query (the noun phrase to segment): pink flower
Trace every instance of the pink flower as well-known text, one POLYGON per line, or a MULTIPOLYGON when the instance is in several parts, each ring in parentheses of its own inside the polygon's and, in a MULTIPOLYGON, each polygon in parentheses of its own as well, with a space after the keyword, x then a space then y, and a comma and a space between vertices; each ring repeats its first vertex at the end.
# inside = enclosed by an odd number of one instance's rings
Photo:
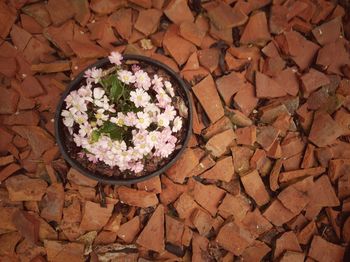
POLYGON ((163 78, 161 77, 157 77, 159 76, 155 74, 153 80, 152 79, 153 89, 157 91, 158 88, 158 90, 163 87, 163 81, 162 83, 163 78))
POLYGON ((133 112, 128 112, 124 120, 125 121, 125 125, 128 126, 134 126, 136 124, 137 118, 136 114, 133 112))
POLYGON ((146 107, 151 99, 151 98, 148 93, 143 90, 144 89, 138 88, 134 91, 131 91, 130 94, 130 101, 132 101, 135 105, 137 107, 146 107))
POLYGON ((108 55, 109 60, 112 64, 119 65, 121 65, 121 60, 123 59, 122 55, 118 52, 113 51, 113 53, 112 51, 109 57, 108 55))
POLYGON ((168 120, 172 120, 174 119, 176 115, 176 111, 174 107, 171 105, 167 105, 165 108, 164 114, 170 119, 168 120))
POLYGON ((159 156, 165 158, 169 156, 174 150, 175 149, 175 145, 171 143, 167 143, 163 144, 158 148, 157 149, 155 153, 156 156, 159 156))
POLYGON ((132 72, 125 70, 120 70, 122 71, 118 71, 118 77, 123 83, 127 84, 134 83, 136 79, 134 75, 133 76, 132 72))
POLYGON ((98 161, 97 157, 95 155, 91 154, 86 154, 87 157, 89 161, 94 162, 92 163, 97 163, 98 161))
POLYGON ((150 90, 149 89, 151 85, 151 81, 147 73, 142 70, 137 70, 139 71, 135 72, 136 81, 135 82, 135 86, 138 88, 142 88, 146 90, 150 90))
POLYGON ((164 108, 169 104, 171 103, 171 99, 165 92, 163 93, 158 93, 156 96, 156 97, 158 101, 157 105, 162 108, 164 108))
POLYGON ((138 173, 142 171, 144 167, 144 165, 139 161, 137 162, 130 163, 130 167, 131 171, 136 172, 134 173, 138 173))
POLYGON ((170 122, 170 120, 168 116, 164 113, 160 113, 162 114, 157 115, 157 122, 158 126, 163 127, 168 127, 170 122))
POLYGON ((178 132, 182 127, 182 118, 178 116, 174 119, 173 124, 172 132, 173 131, 174 132, 178 132))
POLYGON ((134 73, 140 70, 141 69, 139 65, 135 64, 132 65, 132 70, 134 73))
POLYGON ((103 74, 103 70, 100 68, 98 69, 95 67, 92 68, 85 71, 85 75, 84 76, 89 80, 87 81, 91 81, 95 83, 96 84, 98 83, 103 74))

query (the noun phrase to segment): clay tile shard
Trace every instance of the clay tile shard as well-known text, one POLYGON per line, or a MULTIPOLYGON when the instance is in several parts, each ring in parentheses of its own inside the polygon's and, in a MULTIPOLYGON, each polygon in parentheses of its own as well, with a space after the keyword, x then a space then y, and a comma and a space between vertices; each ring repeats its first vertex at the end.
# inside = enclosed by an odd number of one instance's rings
POLYGON ((38 179, 32 179, 24 175, 16 175, 18 176, 13 176, 9 178, 5 181, 5 185, 9 193, 9 197, 11 201, 40 201, 45 193, 46 192, 47 184, 44 180, 38 179))
POLYGON ((242 225, 256 238, 270 230, 273 226, 265 217, 264 218, 257 207, 254 211, 250 212, 248 212, 241 222, 242 225))
POLYGON ((324 112, 317 112, 314 117, 314 118, 309 135, 308 139, 315 144, 320 147, 324 147, 325 146, 330 145, 335 142, 336 139, 341 135, 342 135, 342 127, 335 121, 334 121, 330 115, 324 112))
POLYGON ((282 203, 283 205, 295 214, 299 214, 305 207, 309 202, 310 200, 308 196, 304 193, 300 191, 299 191, 292 185, 284 189, 277 197, 282 203))
POLYGON ((162 12, 157 9, 149 9, 145 10, 140 11, 137 19, 135 25, 134 25, 136 29, 142 33, 147 36, 155 32, 156 31, 159 24, 160 18, 162 16, 162 12))
POLYGON ((149 250, 152 250, 157 252, 160 253, 165 250, 164 237, 164 209, 163 205, 160 204, 154 212, 141 233, 140 234, 136 241, 136 243, 140 245, 149 250))
POLYGON ((268 125, 269 126, 263 126, 257 129, 257 136, 256 141, 267 151, 271 148, 278 137, 280 131, 276 129, 272 126, 268 125))
POLYGON ((84 259, 84 244, 82 243, 66 242, 49 240, 45 240, 44 243, 48 261, 56 262, 63 261, 83 261, 84 259))
POLYGON ((0 255, 3 259, 4 258, 10 259, 13 254, 15 254, 15 249, 19 241, 22 239, 21 234, 20 234, 17 232, 10 232, 8 233, 4 233, 0 235, 0 244, 1 246, 0 255))
POLYGON ((206 32, 195 23, 187 21, 181 23, 179 28, 181 36, 185 38, 187 40, 191 42, 197 46, 201 46, 203 39, 206 33, 204 33, 206 32))
POLYGON ((271 39, 271 36, 268 28, 266 16, 265 12, 258 12, 251 16, 250 17, 248 22, 244 29, 243 33, 241 37, 240 42, 243 44, 254 44, 258 45, 263 46, 271 39))
POLYGON ((204 138, 206 140, 210 139, 212 137, 217 134, 229 129, 232 129, 233 127, 232 123, 228 117, 224 116, 214 123, 203 130, 201 134, 204 138))
POLYGON ((253 170, 253 171, 241 177, 241 181, 245 189, 247 194, 253 198, 257 204, 257 205, 261 206, 264 205, 269 202, 270 198, 270 197, 260 176, 257 170, 253 170))
POLYGON ((211 75, 209 73, 209 75, 196 85, 192 87, 192 89, 198 99, 203 107, 211 122, 215 122, 221 118, 224 114, 224 110, 213 79, 211 75))
POLYGON ((35 64, 31 65, 31 70, 34 72, 49 73, 62 72, 71 70, 71 63, 70 61, 60 60, 62 61, 58 61, 50 63, 45 63, 35 64))
POLYGON ((16 10, 12 8, 11 8, 4 2, 0 2, 0 22, 1 26, 0 31, 0 38, 1 38, 5 39, 9 33, 11 28, 14 23, 16 19, 16 10))
POLYGON ((311 258, 317 261, 325 262, 328 261, 340 262, 343 261, 344 254, 345 252, 345 248, 341 246, 334 244, 323 239, 322 237, 318 236, 314 236, 311 245, 308 255, 311 258))
POLYGON ((311 200, 309 204, 310 206, 327 207, 339 206, 340 204, 339 200, 331 183, 327 175, 322 175, 319 179, 315 181, 314 185, 311 189, 309 194, 311 200))
POLYGON ((210 214, 206 212, 199 209, 196 209, 192 214, 191 216, 192 222, 196 228, 198 230, 199 234, 204 236, 208 234, 212 227, 213 221, 213 220, 210 214))
POLYGON ((302 252, 302 250, 299 244, 296 236, 294 232, 290 231, 283 234, 283 235, 276 240, 276 246, 274 254, 274 258, 276 259, 285 251, 289 251, 302 252))
POLYGON ((75 40, 71 41, 69 41, 68 44, 75 54, 80 58, 95 58, 107 56, 107 52, 101 47, 97 45, 92 42, 83 42, 75 40))
POLYGON ((214 167, 210 169, 202 174, 201 175, 202 178, 209 179, 219 180, 223 181, 228 182, 233 178, 234 172, 234 168, 232 158, 231 156, 222 159, 217 162, 214 167))
POLYGON ((0 73, 8 77, 14 77, 17 71, 17 67, 16 60, 17 59, 11 58, 0 57, 0 73))
POLYGON ((132 243, 138 233, 139 233, 140 229, 140 218, 137 216, 135 216, 135 217, 125 223, 121 225, 117 233, 118 237, 122 239, 125 243, 132 243))
POLYGON ((176 200, 181 194, 187 190, 187 185, 183 185, 172 182, 167 176, 163 175, 161 177, 162 188, 162 192, 160 194, 160 202, 165 206, 176 200))
POLYGON ((298 94, 299 90, 299 81, 296 75, 296 70, 295 70, 292 68, 287 68, 279 73, 275 78, 274 80, 289 94, 293 96, 295 96, 298 94))
POLYGON ((232 98, 234 94, 243 89, 247 86, 247 82, 242 74, 235 72, 231 72, 231 73, 222 77, 217 79, 216 82, 217 88, 219 92, 220 95, 225 102, 225 103, 228 107, 231 103, 232 98))
POLYGON ((22 168, 22 167, 17 164, 13 163, 9 165, 4 168, 0 171, 0 182, 4 181, 7 178, 22 168))
POLYGON ((14 126, 13 125, 12 130, 19 134, 22 137, 28 140, 29 145, 31 146, 33 155, 36 157, 41 157, 42 153, 51 148, 54 146, 54 142, 51 136, 43 129, 37 126, 14 126))
POLYGON ((21 85, 21 91, 25 97, 31 98, 36 97, 45 93, 41 85, 37 79, 33 76, 27 76, 24 80, 21 85))
POLYGON ((284 172, 280 173, 279 180, 281 183, 286 182, 293 181, 291 180, 297 179, 303 177, 310 176, 314 176, 314 177, 318 176, 326 171, 326 169, 322 167, 316 167, 314 168, 303 169, 297 170, 284 172))
POLYGON ((86 201, 83 207, 82 213, 83 213, 81 222, 80 227, 80 229, 86 231, 99 230, 103 228, 107 223, 111 217, 114 206, 113 204, 107 204, 107 207, 101 207, 101 205, 90 201, 86 201))
POLYGON ((342 28, 341 19, 340 17, 336 17, 330 21, 323 24, 313 29, 312 32, 319 44, 323 45, 328 44, 334 42, 340 38, 342 34, 341 33, 342 28))
POLYGON ((42 204, 41 217, 42 217, 48 221, 53 221, 60 222, 62 218, 62 215, 64 203, 64 189, 61 183, 55 183, 48 187, 45 195, 41 203, 42 204))
POLYGON ((223 132, 213 136, 213 137, 209 139, 205 146, 206 149, 211 152, 211 154, 215 157, 219 157, 226 153, 231 145, 232 145, 236 137, 234 132, 233 129, 229 129, 225 131, 223 131, 223 132))
POLYGON ((144 208, 157 205, 158 203, 158 199, 156 195, 156 194, 140 190, 138 190, 130 188, 123 186, 117 188, 117 190, 120 201, 124 202, 126 204, 130 205, 144 208))
POLYGON ((317 232, 317 227, 315 221, 311 221, 311 222, 301 229, 297 234, 297 238, 300 244, 305 245, 307 245, 310 241, 314 234, 315 235, 317 232))
POLYGON ((288 53, 293 61, 298 65, 301 70, 305 70, 311 63, 315 55, 319 48, 319 46, 310 41, 306 39, 299 33, 294 31, 290 31, 290 32, 285 33, 285 36, 288 47, 288 53))
POLYGON ((285 223, 291 220, 295 215, 289 210, 285 207, 283 205, 278 199, 276 199, 272 201, 272 202, 266 210, 264 211, 263 216, 267 218, 270 222, 276 226, 281 226, 285 223))
POLYGON ((40 224, 39 220, 34 217, 33 215, 28 212, 20 211, 18 210, 13 216, 13 223, 15 224, 16 228, 20 233, 25 238, 32 243, 37 243, 39 239, 39 228, 40 224))
POLYGON ((51 19, 49 14, 46 8, 46 4, 42 2, 43 3, 37 3, 29 5, 24 6, 22 9, 23 12, 28 15, 34 18, 41 26, 46 27, 50 25, 51 23, 51 19))
POLYGON ((234 27, 242 25, 248 20, 248 17, 238 9, 236 9, 233 11, 231 7, 227 4, 222 2, 218 2, 218 3, 215 7, 211 8, 207 11, 209 17, 212 23, 219 29, 231 28, 234 27))
POLYGON ((182 244, 182 237, 184 233, 185 227, 183 223, 177 219, 174 218, 168 215, 167 214, 165 218, 166 228, 166 242, 172 243, 173 244, 177 246, 181 246, 182 244))
POLYGON ((218 49, 214 48, 209 48, 211 49, 203 49, 197 52, 200 65, 204 67, 210 71, 212 73, 218 67, 219 61, 219 57, 220 53, 218 49))
POLYGON ((98 181, 93 180, 81 174, 80 172, 73 168, 70 168, 70 169, 67 174, 67 179, 71 182, 75 183, 75 184, 83 186, 94 187, 97 185, 98 181))
POLYGON ((256 72, 256 79, 255 77, 256 85, 256 96, 259 98, 270 98, 281 97, 287 95, 287 93, 284 88, 281 87, 278 83, 278 82, 271 78, 259 72, 256 72))
POLYGON ((18 26, 14 24, 12 27, 10 34, 12 42, 13 42, 14 46, 15 46, 21 51, 23 51, 28 43, 32 36, 32 35, 25 30, 18 26))
MULTIPOLYGON (((152 0, 130 0, 128 1, 137 5, 147 9, 152 7, 152 0)), ((153 5, 156 6, 156 4, 153 0, 153 5)), ((156 8, 159 9, 161 8, 156 8)))
POLYGON ((74 17, 77 22, 82 26, 85 26, 89 20, 91 13, 89 7, 89 2, 86 0, 73 0, 72 3, 73 9, 75 14, 74 17))
POLYGON ((49 0, 46 6, 46 8, 50 15, 52 21, 54 25, 58 25, 63 23, 74 16, 75 14, 71 1, 67 0, 49 0))
POLYGON ((311 93, 316 90, 320 87, 326 85, 330 83, 330 79, 324 74, 323 73, 312 68, 311 68, 309 72, 305 74, 301 77, 302 85, 304 93, 305 98, 306 97, 311 93))
POLYGON ((215 240, 216 243, 232 253, 237 256, 241 255, 247 247, 251 245, 254 241, 254 239, 252 235, 246 230, 240 227, 234 222, 229 222, 223 226, 220 230, 215 240))
POLYGON ((241 90, 237 92, 237 93, 234 97, 234 104, 244 115, 249 116, 251 113, 255 108, 256 107, 259 100, 255 95, 255 91, 253 86, 249 84, 248 86, 241 90))
POLYGON ((102 15, 109 14, 111 13, 120 7, 124 6, 126 4, 124 0, 119 1, 109 0, 92 0, 90 3, 90 8, 96 13, 102 15))
POLYGON ((233 216, 235 220, 240 221, 245 217, 247 213, 251 208, 250 202, 252 202, 247 197, 240 194, 236 196, 234 196, 230 194, 226 194, 219 207, 218 208, 218 212, 223 218, 227 218, 231 216, 233 216))
POLYGON ((111 14, 109 18, 109 22, 117 31, 120 36, 124 39, 129 39, 132 33, 132 9, 127 9, 121 8, 116 11, 112 14, 111 14))
POLYGON ((182 155, 173 166, 169 168, 166 172, 170 179, 177 183, 184 183, 185 179, 195 167, 199 164, 199 160, 193 150, 188 148, 189 149, 186 149, 182 155))
POLYGON ((171 25, 166 32, 163 39, 163 47, 167 50, 177 63, 177 64, 181 66, 185 63, 192 53, 196 51, 196 46, 189 41, 183 38, 178 35, 178 29, 175 25, 171 25))
POLYGON ((196 182, 194 187, 194 191, 193 192, 195 201, 204 208, 213 216, 215 216, 220 202, 224 196, 225 195, 225 191, 213 185, 204 185, 200 182, 196 182))
POLYGON ((316 62, 316 64, 321 65, 330 73, 333 73, 341 75, 343 74, 341 70, 342 67, 347 64, 350 64, 350 61, 349 56, 346 50, 346 43, 344 39, 340 39, 335 42, 334 42, 327 44, 319 50, 316 62))
POLYGON ((173 22, 178 25, 185 21, 192 22, 194 21, 194 18, 186 0, 171 0, 164 10, 165 15, 173 22))
POLYGON ((241 256, 244 261, 261 261, 271 250, 271 248, 263 242, 256 240, 253 244, 245 249, 241 256))

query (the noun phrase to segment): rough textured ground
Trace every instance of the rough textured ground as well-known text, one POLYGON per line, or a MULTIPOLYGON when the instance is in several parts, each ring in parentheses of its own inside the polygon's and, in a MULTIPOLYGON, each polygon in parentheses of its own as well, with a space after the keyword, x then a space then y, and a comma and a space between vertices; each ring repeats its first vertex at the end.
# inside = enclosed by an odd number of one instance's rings
POLYGON ((350 34, 349 1, 301 0, 246 0, 206 1, 164 0, 50 0, 46 1, 0 0, 0 261, 148 261, 153 260, 180 261, 322 261, 348 261, 346 247, 350 240, 350 127, 350 80, 349 38, 350 34), (130 187, 99 185, 70 168, 60 156, 53 135, 53 117, 57 101, 69 81, 86 66, 107 54, 112 50, 146 55, 165 63, 181 74, 191 87, 195 109, 193 133, 189 147, 175 166, 161 176, 130 187))

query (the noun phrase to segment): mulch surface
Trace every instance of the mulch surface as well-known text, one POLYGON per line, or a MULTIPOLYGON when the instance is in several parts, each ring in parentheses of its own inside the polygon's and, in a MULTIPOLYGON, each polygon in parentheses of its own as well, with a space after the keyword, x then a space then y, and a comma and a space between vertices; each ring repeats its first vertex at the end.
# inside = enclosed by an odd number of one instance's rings
POLYGON ((236 0, 215 1, 155 0, 64 0, 32 1, 0 0, 0 261, 155 261, 316 261, 349 261, 347 247, 350 240, 350 46, 350 5, 348 1, 302 0, 236 0), (130 187, 102 185, 81 175, 62 159, 54 139, 53 118, 58 100, 69 82, 88 65, 112 51, 148 56, 167 64, 186 80, 191 90, 194 109, 193 132, 189 146, 177 163, 164 174, 130 187))

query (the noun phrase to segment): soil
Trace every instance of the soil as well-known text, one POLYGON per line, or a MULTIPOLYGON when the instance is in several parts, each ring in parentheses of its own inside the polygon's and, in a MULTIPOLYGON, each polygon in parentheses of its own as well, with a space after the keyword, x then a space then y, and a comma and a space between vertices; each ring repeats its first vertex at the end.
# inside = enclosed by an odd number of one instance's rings
MULTIPOLYGON (((146 158, 144 161, 144 170, 139 173, 135 173, 131 171, 126 171, 122 172, 117 166, 113 167, 113 168, 100 161, 96 163, 90 162, 86 156, 81 157, 78 153, 82 152, 82 148, 77 146, 73 140, 73 138, 69 133, 68 128, 64 126, 64 135, 65 143, 69 156, 81 165, 81 166, 94 174, 112 177, 117 177, 121 179, 128 179, 146 176, 160 169, 168 163, 175 157, 185 141, 189 123, 187 118, 183 117, 183 128, 178 132, 173 135, 177 138, 176 148, 173 153, 167 158, 153 157, 146 158)), ((175 97, 179 97, 186 101, 186 97, 184 92, 177 81, 170 76, 166 71, 155 66, 143 62, 127 60, 122 65, 123 69, 127 70, 131 70, 131 66, 134 64, 138 64, 142 70, 148 73, 151 79, 152 79, 155 74, 163 78, 163 81, 169 81, 172 83, 175 93, 175 97)), ((83 81, 72 90, 76 90, 86 83, 84 78, 83 81)), ((105 70, 111 68, 112 64, 110 64, 102 68, 105 70)), ((179 116, 179 110, 175 102, 174 106, 179 116)), ((93 85, 93 88, 100 86, 101 85, 93 85)), ((185 102, 187 107, 188 109, 188 102, 185 102)), ((72 127, 77 129, 77 126, 72 127)))

